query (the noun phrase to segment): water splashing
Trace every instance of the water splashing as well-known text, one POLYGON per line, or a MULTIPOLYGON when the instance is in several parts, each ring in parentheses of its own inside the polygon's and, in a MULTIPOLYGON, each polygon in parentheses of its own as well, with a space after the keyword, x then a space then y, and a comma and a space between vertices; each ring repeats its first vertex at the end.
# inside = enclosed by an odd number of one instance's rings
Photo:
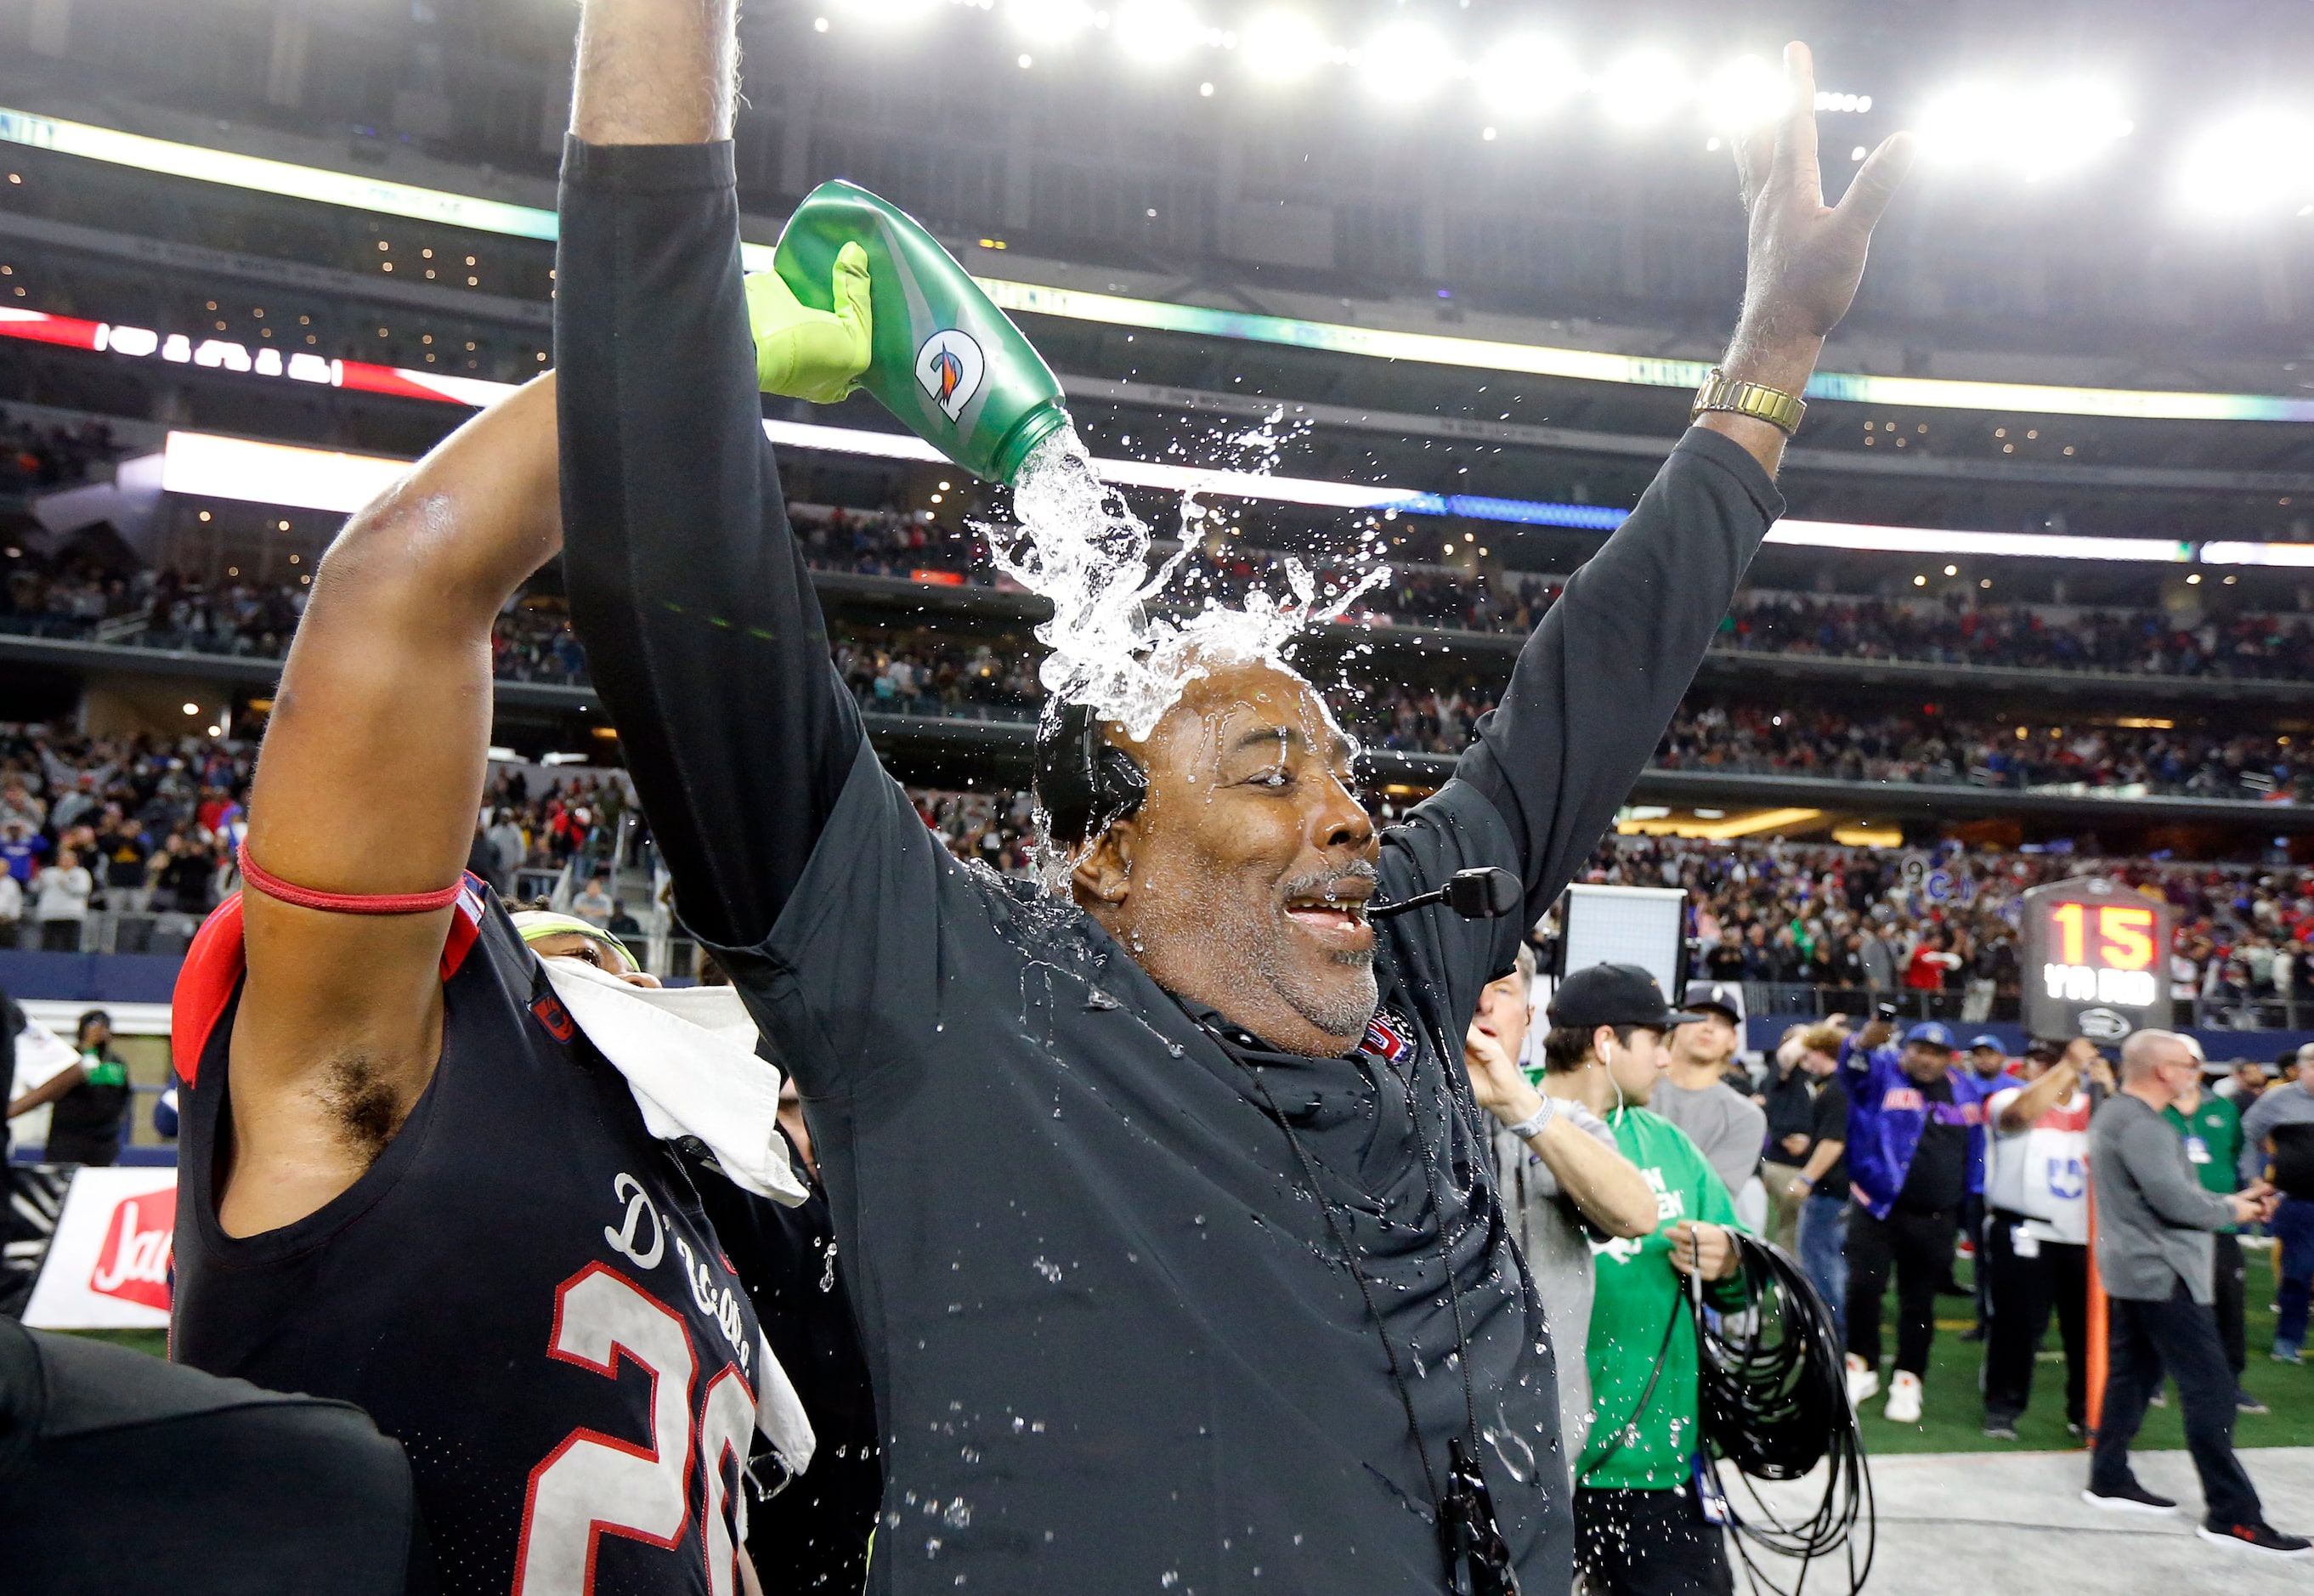
MULTIPOLYGON (((1040 680, 1055 701, 1086 705, 1136 741, 1144 740, 1188 683, 1220 665, 1270 661, 1284 665, 1293 639, 1310 626, 1339 618, 1365 593, 1388 577, 1379 564, 1341 590, 1321 599, 1317 577, 1303 560, 1290 557, 1283 563, 1284 595, 1256 585, 1237 608, 1212 596, 1196 612, 1161 613, 1155 608, 1203 539, 1194 498, 1185 496, 1179 548, 1151 573, 1152 532, 1093 472, 1089 454, 1073 429, 1064 429, 1038 445, 1014 482, 1015 527, 986 527, 994 562, 1003 575, 1052 602, 1055 614, 1035 632, 1051 650, 1040 667, 1040 680)), ((1231 440, 1239 448, 1259 438, 1264 463, 1275 463, 1275 449, 1266 433, 1250 433, 1231 440)))
MULTIPOLYGON (((1289 650, 1299 635, 1312 626, 1338 619, 1389 575, 1373 543, 1363 551, 1373 562, 1355 579, 1321 596, 1318 576, 1302 558, 1287 557, 1281 565, 1284 593, 1276 595, 1258 581, 1234 606, 1208 592, 1202 607, 1192 608, 1184 570, 1220 517, 1207 515, 1191 493, 1182 497, 1179 548, 1152 571, 1152 531, 1093 471, 1090 455, 1073 428, 1047 437, 1031 454, 1012 484, 1015 525, 982 525, 997 571, 1054 604, 1054 616, 1035 630, 1050 651, 1039 666, 1049 717, 1067 704, 1083 704, 1136 742, 1144 740, 1191 682, 1222 666, 1267 662, 1291 670, 1289 650)), ((1275 468, 1282 443, 1272 422, 1226 439, 1230 451, 1262 471, 1275 468)), ((1039 851, 1048 886, 1065 880, 1069 861, 1039 851)))

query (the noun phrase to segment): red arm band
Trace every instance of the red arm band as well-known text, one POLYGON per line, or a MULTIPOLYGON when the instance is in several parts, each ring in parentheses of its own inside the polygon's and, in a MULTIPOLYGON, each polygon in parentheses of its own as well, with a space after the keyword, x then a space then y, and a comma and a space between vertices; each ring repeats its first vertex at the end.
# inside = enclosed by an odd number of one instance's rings
POLYGON ((245 884, 263 895, 296 906, 325 912, 374 915, 399 915, 428 913, 448 907, 457 900, 464 888, 464 879, 441 889, 420 893, 367 895, 330 893, 299 886, 271 875, 255 863, 244 840, 238 851, 238 864, 245 884))

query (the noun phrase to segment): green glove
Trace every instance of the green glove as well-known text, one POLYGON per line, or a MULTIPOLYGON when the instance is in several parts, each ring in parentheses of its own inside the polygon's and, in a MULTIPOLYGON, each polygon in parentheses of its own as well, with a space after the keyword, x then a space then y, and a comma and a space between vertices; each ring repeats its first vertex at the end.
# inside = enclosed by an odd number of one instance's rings
POLYGON ((752 274, 745 279, 745 289, 757 357, 759 385, 764 392, 825 404, 835 403, 851 392, 871 360, 870 279, 868 255, 857 242, 845 243, 835 258, 832 285, 833 312, 805 307, 776 270, 752 274))

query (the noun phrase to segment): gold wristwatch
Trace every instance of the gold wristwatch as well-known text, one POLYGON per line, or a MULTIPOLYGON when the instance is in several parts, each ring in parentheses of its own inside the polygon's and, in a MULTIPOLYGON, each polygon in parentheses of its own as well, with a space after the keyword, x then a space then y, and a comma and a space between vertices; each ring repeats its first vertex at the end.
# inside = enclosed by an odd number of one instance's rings
POLYGON ((1764 385, 1728 378, 1721 369, 1714 367, 1698 389, 1691 409, 1691 419, 1706 412, 1730 412, 1752 417, 1776 427, 1788 436, 1795 435, 1806 410, 1806 402, 1793 394, 1764 385))

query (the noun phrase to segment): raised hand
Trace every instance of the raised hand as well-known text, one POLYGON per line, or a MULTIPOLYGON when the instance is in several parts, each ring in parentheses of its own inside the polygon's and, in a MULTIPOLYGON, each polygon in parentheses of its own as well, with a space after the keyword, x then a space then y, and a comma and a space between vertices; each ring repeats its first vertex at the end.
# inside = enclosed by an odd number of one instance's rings
MULTIPOLYGON (((1812 375, 1824 339, 1848 312, 1860 283, 1871 234, 1912 158, 1911 135, 1894 134, 1867 159, 1835 207, 1824 204, 1814 108, 1815 84, 1812 57, 1806 44, 1788 44, 1784 58, 1788 106, 1777 121, 1738 134, 1734 144, 1748 228, 1746 285, 1738 324, 1722 368, 1728 377, 1799 395, 1812 375)), ((1773 474, 1786 440, 1780 428, 1746 416, 1709 412, 1697 424, 1728 435, 1773 474)))
POLYGON ((1541 1098, 1499 1039, 1474 1021, 1465 1033, 1464 1062, 1476 1100, 1504 1124, 1518 1124, 1540 1109, 1541 1098))
POLYGON ((1841 320, 1853 302, 1865 265, 1871 232, 1885 212, 1912 157, 1912 139, 1906 132, 1891 136, 1863 163, 1837 206, 1824 205, 1814 106, 1815 87, 1811 51, 1795 41, 1783 53, 1788 105, 1780 119, 1748 129, 1733 141, 1749 225, 1746 290, 1740 330, 1768 344, 1822 339, 1841 320))

